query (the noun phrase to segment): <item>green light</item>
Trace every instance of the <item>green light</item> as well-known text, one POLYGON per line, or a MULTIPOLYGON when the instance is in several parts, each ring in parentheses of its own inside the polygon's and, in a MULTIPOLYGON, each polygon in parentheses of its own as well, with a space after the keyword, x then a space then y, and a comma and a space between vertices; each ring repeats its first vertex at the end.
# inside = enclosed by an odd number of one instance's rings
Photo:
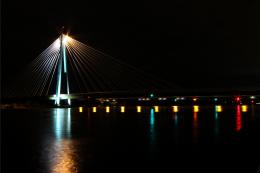
POLYGON ((153 98, 154 96, 154 94, 152 92, 150 95, 150 98, 153 98))

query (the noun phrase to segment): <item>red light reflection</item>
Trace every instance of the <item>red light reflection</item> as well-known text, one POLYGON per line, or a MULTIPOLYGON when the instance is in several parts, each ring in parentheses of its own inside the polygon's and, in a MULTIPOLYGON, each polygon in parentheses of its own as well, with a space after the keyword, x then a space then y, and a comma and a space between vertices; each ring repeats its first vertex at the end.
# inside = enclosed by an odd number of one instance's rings
POLYGON ((242 118, 240 105, 237 105, 236 112, 236 131, 240 131, 242 127, 242 118))

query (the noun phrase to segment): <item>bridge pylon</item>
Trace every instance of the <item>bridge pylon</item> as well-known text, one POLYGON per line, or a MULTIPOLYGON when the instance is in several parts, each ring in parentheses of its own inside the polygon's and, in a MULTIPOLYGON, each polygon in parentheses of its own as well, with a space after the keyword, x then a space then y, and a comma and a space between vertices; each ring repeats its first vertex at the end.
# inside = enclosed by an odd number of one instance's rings
MULTIPOLYGON (((55 105, 60 106, 61 102, 61 91, 63 83, 65 86, 66 84, 66 94, 70 95, 69 86, 68 74, 67 63, 67 57, 66 44, 67 36, 63 34, 63 29, 62 27, 61 33, 59 38, 60 44, 60 46, 59 57, 57 65, 58 65, 57 72, 57 79, 56 90, 55 101, 55 105), (65 80, 66 81, 62 82, 62 77, 64 81, 65 80)), ((71 105, 71 99, 69 98, 67 98, 67 104, 70 105, 71 105)))

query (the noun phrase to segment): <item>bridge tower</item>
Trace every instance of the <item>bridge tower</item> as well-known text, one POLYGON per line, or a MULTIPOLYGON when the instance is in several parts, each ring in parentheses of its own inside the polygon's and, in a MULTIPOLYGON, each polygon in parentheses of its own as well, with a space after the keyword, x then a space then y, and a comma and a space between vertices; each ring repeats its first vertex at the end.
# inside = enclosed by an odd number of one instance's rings
POLYGON ((67 104, 70 105, 71 105, 71 101, 69 97, 70 92, 69 91, 68 71, 67 66, 66 45, 67 37, 67 36, 63 34, 63 31, 64 27, 62 27, 61 33, 59 39, 60 43, 60 47, 58 63, 57 62, 58 67, 57 72, 57 79, 56 90, 55 101, 55 105, 60 106, 61 96, 62 80, 62 76, 64 81, 65 79, 66 81, 62 83, 66 85, 67 99, 67 104))

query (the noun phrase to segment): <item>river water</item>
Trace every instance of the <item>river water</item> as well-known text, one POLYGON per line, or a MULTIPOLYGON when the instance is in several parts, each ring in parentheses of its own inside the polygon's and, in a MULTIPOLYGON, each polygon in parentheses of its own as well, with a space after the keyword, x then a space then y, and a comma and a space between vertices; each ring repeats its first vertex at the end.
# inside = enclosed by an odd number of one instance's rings
POLYGON ((181 106, 173 108, 169 106, 151 107, 111 107, 107 108, 103 107, 91 108, 84 107, 76 108, 59 108, 9 109, 1 110, 2 141, 1 148, 1 166, 2 172, 70 173, 83 172, 173 172, 181 173, 192 172, 260 172, 260 105, 235 105, 233 106, 181 106))

